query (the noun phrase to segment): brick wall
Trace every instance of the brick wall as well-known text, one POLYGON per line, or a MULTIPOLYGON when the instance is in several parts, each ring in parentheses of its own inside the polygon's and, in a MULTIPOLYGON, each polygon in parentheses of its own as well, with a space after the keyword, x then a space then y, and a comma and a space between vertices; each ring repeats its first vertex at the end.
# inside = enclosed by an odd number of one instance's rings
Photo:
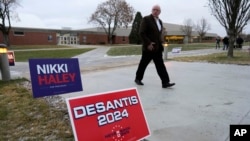
POLYGON ((121 36, 116 36, 115 39, 114 43, 117 44, 129 44, 129 37, 121 36))
MULTIPOLYGON (((25 30, 21 29, 23 30, 12 30, 10 31, 9 36, 10 45, 55 45, 57 44, 57 40, 56 33, 55 31, 44 30, 38 31, 40 30, 35 31, 29 30, 25 30), (16 34, 17 33, 19 34, 16 34)), ((4 35, 0 34, 0 43, 3 43, 3 36, 4 35)))
POLYGON ((105 34, 101 34, 85 33, 80 33, 79 36, 79 40, 80 44, 107 44, 108 42, 107 35, 105 34))
POLYGON ((11 31, 9 37, 10 39, 10 44, 13 45, 56 45, 57 43, 56 33, 54 32, 31 32, 25 31, 23 33, 25 34, 21 35, 16 35, 12 32, 11 31))
MULTIPOLYGON (((58 43, 58 39, 57 39, 61 32, 60 30, 39 29, 25 28, 14 28, 11 31, 9 35, 10 45, 57 45, 58 43), (50 41, 49 37, 50 38, 52 39, 50 41)), ((108 38, 106 34, 102 32, 98 32, 78 31, 74 31, 68 30, 70 31, 65 31, 63 32, 71 33, 71 32, 75 34, 79 39, 79 44, 91 44, 95 45, 102 44, 100 45, 108 44, 108 38)), ((129 43, 129 39, 128 37, 118 36, 114 36, 113 39, 113 44, 127 44, 129 43)), ((0 36, 0 43, 3 43, 3 37, 1 33, 0 36)))

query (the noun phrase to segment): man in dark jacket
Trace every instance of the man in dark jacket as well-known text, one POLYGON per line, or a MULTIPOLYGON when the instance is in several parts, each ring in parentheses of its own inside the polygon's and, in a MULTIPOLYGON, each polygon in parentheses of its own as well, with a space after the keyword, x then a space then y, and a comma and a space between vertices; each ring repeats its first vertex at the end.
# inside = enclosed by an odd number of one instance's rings
POLYGON ((159 14, 161 13, 161 10, 159 5, 155 5, 152 9, 152 13, 150 15, 146 16, 143 18, 141 23, 139 32, 142 39, 143 44, 142 47, 142 56, 136 72, 135 83, 138 85, 144 85, 141 80, 143 79, 144 73, 147 67, 151 60, 153 60, 158 74, 161 79, 162 83, 162 88, 166 88, 175 85, 175 83, 170 83, 170 81, 168 73, 164 64, 163 58, 162 57, 162 53, 164 49, 162 43, 163 43, 162 39, 163 27, 162 22, 159 18, 159 14))
POLYGON ((242 45, 244 41, 239 35, 238 38, 236 40, 237 46, 238 48, 242 49, 242 45))
POLYGON ((226 35, 223 39, 223 43, 224 45, 223 50, 227 49, 225 50, 227 50, 229 45, 229 39, 226 35))
POLYGON ((220 49, 220 44, 221 38, 218 36, 216 39, 216 50, 217 48, 220 49))

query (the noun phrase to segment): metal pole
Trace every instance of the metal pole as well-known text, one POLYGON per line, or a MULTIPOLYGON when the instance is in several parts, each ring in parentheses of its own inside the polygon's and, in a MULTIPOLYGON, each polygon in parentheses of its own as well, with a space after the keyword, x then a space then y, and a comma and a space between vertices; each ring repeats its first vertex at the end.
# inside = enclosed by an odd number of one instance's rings
POLYGON ((164 44, 164 60, 167 60, 168 58, 168 44, 164 44))
POLYGON ((2 78, 3 81, 7 81, 10 80, 10 73, 9 64, 8 60, 7 53, 1 53, 0 56, 0 67, 2 78))
POLYGON ((0 49, 1 47, 5 49, 4 50, 3 52, 0 52, 0 68, 2 79, 3 81, 7 81, 10 80, 11 77, 10 76, 9 62, 8 60, 7 49, 4 47, 6 46, 0 45, 0 49))

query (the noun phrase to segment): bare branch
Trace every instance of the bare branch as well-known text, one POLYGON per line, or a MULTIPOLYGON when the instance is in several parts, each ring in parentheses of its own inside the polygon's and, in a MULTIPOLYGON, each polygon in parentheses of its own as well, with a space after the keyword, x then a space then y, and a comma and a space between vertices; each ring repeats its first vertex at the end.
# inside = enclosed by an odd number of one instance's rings
POLYGON ((203 39, 206 34, 209 29, 210 31, 210 27, 211 28, 209 23, 208 22, 205 18, 201 18, 197 23, 195 26, 195 30, 196 30, 200 37, 200 41, 202 41, 202 37, 203 39))
POLYGON ((100 4, 99 4, 96 10, 91 16, 89 20, 89 23, 93 23, 98 25, 96 26, 101 26, 108 35, 109 39, 110 42, 111 40, 111 38, 117 28, 126 27, 126 29, 131 22, 132 22, 134 13, 134 9, 128 4, 127 4, 125 0, 109 0, 100 4))
POLYGON ((188 38, 188 41, 191 37, 192 33, 192 29, 194 25, 192 19, 185 19, 183 23, 183 24, 180 29, 188 38))
POLYGON ((230 40, 228 55, 229 57, 233 57, 233 45, 236 37, 243 32, 244 27, 245 27, 250 19, 250 1, 248 0, 208 0, 209 2, 209 7, 212 13, 219 22, 225 29, 230 40))
MULTIPOLYGON (((14 12, 14 9, 19 5, 18 0, 0 0, 0 20, 1 18, 0 25, 0 29, 3 35, 4 41, 4 43, 8 46, 10 45, 9 41, 9 37, 8 37, 11 27, 11 19, 10 19, 14 12)), ((15 16, 19 17, 18 16, 17 13, 15 16)))

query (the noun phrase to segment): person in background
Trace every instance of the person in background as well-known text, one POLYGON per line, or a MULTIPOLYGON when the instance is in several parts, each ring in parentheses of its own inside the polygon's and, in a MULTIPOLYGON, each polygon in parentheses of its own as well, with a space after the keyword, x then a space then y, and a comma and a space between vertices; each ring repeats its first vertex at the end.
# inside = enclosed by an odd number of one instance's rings
POLYGON ((217 48, 220 49, 220 44, 221 38, 218 36, 216 39, 216 50, 217 48))
POLYGON ((236 43, 238 48, 242 49, 242 45, 244 41, 241 37, 242 36, 238 36, 237 40, 236 38, 236 43))
POLYGON ((162 88, 166 88, 171 87, 175 85, 175 83, 170 83, 170 81, 169 76, 167 71, 162 57, 163 47, 163 41, 162 37, 163 29, 162 21, 159 18, 160 12, 161 14, 161 9, 159 5, 154 5, 156 6, 153 6, 151 14, 143 18, 140 26, 139 33, 142 40, 142 55, 136 72, 135 83, 138 85, 144 85, 142 81, 144 74, 145 70, 152 59, 154 63, 158 74, 161 80, 162 88))
POLYGON ((225 50, 227 50, 229 45, 229 39, 226 35, 223 39, 223 45, 224 43, 223 50, 227 49, 225 50))

